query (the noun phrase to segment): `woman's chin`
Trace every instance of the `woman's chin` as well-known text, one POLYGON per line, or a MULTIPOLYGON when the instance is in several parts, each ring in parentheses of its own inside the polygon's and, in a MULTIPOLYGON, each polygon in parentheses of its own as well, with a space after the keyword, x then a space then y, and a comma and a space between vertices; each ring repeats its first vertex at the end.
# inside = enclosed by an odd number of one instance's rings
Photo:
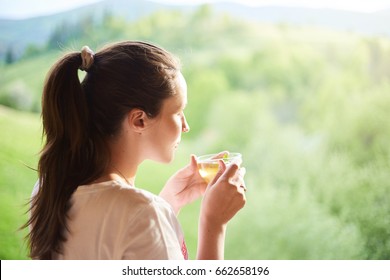
POLYGON ((151 160, 164 164, 167 164, 171 163, 174 159, 175 154, 175 150, 174 150, 170 153, 164 154, 154 158, 151 158, 151 160))

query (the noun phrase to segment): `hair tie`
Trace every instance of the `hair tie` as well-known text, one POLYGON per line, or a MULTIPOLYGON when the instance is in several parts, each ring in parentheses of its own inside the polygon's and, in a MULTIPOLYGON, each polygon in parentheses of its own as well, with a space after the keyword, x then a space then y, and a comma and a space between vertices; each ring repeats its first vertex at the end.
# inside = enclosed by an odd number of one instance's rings
POLYGON ((87 46, 83 46, 81 50, 81 55, 82 63, 79 69, 83 71, 88 71, 89 67, 90 68, 94 61, 94 52, 87 46))

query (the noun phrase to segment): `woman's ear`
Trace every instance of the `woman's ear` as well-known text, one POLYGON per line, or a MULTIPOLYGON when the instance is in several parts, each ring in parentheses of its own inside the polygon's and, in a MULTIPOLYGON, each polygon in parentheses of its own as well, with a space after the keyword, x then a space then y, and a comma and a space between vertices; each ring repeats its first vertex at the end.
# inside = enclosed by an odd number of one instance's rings
POLYGON ((142 133, 143 130, 145 130, 148 119, 148 117, 146 113, 143 110, 139 109, 132 109, 128 114, 128 123, 131 129, 132 129, 137 133, 142 133))

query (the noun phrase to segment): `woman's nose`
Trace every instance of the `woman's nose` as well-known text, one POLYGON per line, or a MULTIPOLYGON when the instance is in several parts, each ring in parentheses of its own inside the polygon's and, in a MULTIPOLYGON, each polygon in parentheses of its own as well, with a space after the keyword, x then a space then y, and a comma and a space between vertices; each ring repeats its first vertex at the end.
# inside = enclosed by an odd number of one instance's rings
POLYGON ((190 130, 189 124, 188 123, 184 114, 183 113, 182 124, 182 132, 189 132, 190 130))

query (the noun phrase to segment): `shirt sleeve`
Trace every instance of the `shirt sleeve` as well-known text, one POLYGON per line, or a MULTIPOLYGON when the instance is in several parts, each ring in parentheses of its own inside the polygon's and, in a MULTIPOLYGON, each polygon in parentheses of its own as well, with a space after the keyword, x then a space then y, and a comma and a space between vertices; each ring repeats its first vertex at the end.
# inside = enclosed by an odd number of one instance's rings
MULTIPOLYGON (((31 196, 30 204, 29 217, 31 217, 32 213, 33 200, 36 196, 38 193, 40 187, 39 180, 35 183, 35 184, 32 191, 31 196)), ((31 233, 33 226, 31 223, 29 226, 29 230, 31 233)))
POLYGON ((139 212, 129 223, 128 230, 124 239, 125 249, 123 257, 124 259, 145 260, 149 259, 170 260, 180 260, 184 259, 181 246, 180 239, 181 239, 177 232, 178 222, 171 209, 166 205, 158 201, 152 201, 151 203, 145 204, 139 212))
POLYGON ((39 190, 40 187, 39 180, 37 180, 34 186, 31 194, 31 198, 34 198, 37 194, 39 190))

